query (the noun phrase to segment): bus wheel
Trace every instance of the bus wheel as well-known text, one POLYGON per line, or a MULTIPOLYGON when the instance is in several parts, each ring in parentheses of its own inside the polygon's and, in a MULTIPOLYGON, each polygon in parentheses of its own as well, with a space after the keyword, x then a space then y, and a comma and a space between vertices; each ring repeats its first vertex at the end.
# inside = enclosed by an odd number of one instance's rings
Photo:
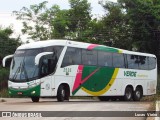
POLYGON ((109 101, 110 99, 110 97, 106 96, 100 96, 98 97, 100 101, 109 101))
POLYGON ((57 95, 57 99, 59 102, 63 102, 66 98, 66 93, 65 89, 63 85, 60 85, 58 89, 57 95))
POLYGON ((132 88, 128 87, 125 89, 124 101, 125 100, 126 101, 130 101, 131 100, 133 95, 133 91, 132 88))
POLYGON ((141 90, 138 86, 138 88, 136 88, 135 92, 134 90, 133 99, 135 101, 140 101, 140 100, 142 96, 142 88, 141 90))
POLYGON ((39 97, 31 97, 32 102, 39 102, 39 97))

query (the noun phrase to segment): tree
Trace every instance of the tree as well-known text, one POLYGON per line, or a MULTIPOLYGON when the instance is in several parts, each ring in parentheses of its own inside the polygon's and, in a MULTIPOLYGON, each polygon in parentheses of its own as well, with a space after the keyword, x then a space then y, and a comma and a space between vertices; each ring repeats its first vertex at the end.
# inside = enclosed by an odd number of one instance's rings
POLYGON ((0 52, 1 50, 0 55, 0 66, 2 63, 3 56, 4 58, 5 56, 10 54, 14 54, 14 52, 21 43, 20 40, 19 36, 18 38, 10 38, 10 36, 13 32, 14 31, 10 28, 1 28, 0 26, 0 52))
POLYGON ((91 7, 87 0, 69 0, 69 2, 71 9, 69 9, 69 13, 68 16, 70 22, 68 26, 69 30, 69 34, 70 34, 72 35, 68 35, 70 36, 74 39, 80 40, 81 42, 82 36, 82 32, 86 30, 88 27, 89 23, 91 20, 91 7))
POLYGON ((54 28, 52 31, 53 38, 59 38, 57 39, 62 38, 66 38, 66 37, 68 33, 68 26, 70 23, 68 16, 68 10, 59 10, 52 21, 52 26, 53 24, 54 28))
POLYGON ((51 22, 47 18, 51 16, 50 14, 45 14, 45 13, 47 10, 46 5, 47 1, 43 1, 45 2, 40 3, 37 5, 30 5, 30 8, 24 7, 19 11, 13 11, 13 12, 17 17, 17 19, 22 20, 23 20, 23 27, 22 32, 23 34, 27 34, 31 37, 28 37, 34 40, 40 40, 49 39, 50 33, 49 35, 50 31, 51 28, 49 27, 51 22))
POLYGON ((30 7, 29 8, 23 7, 20 11, 16 11, 12 12, 17 16, 17 19, 22 20, 23 20, 23 28, 22 30, 23 34, 28 34, 32 40, 41 40, 54 39, 54 38, 58 39, 69 38, 67 39, 81 40, 82 34, 82 32, 86 30, 91 20, 91 13, 90 2, 89 4, 87 0, 69 0, 69 3, 71 7, 69 10, 60 10, 60 8, 58 5, 54 5, 49 8, 46 7, 47 1, 45 1, 36 5, 30 5, 30 7))
POLYGON ((60 10, 60 8, 58 5, 54 5, 50 8, 47 8, 46 5, 49 2, 45 1, 41 3, 40 3, 37 5, 30 5, 30 7, 29 8, 25 7, 23 7, 20 11, 16 11, 12 12, 17 16, 17 19, 22 20, 23 20, 23 27, 22 32, 23 34, 27 34, 31 37, 28 38, 30 38, 37 41, 41 40, 45 40, 55 38, 62 38, 66 35, 65 34, 66 22, 64 18, 66 18, 67 17, 62 16, 66 14, 66 11, 64 10, 60 10))
POLYGON ((132 34, 130 26, 128 25, 128 21, 124 10, 122 8, 120 4, 118 3, 111 2, 107 1, 105 2, 101 1, 100 3, 106 11, 106 13, 104 17, 102 19, 103 27, 100 29, 103 29, 102 35, 105 43, 106 42, 107 46, 108 45, 125 49, 131 50, 133 46, 132 45, 132 34))

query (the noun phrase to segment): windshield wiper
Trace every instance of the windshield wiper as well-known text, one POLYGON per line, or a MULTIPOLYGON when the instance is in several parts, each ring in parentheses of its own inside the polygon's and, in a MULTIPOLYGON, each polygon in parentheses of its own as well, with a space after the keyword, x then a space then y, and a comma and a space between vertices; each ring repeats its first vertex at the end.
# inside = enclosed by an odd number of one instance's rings
MULTIPOLYGON (((25 76, 26 80, 29 81, 27 72, 25 68, 25 61, 24 64, 22 66, 25 76)), ((21 73, 22 75, 22 72, 21 73)), ((21 76, 20 77, 21 79, 21 76)))
POLYGON ((15 80, 17 77, 18 70, 19 72, 22 64, 22 62, 21 62, 19 67, 17 69, 12 79, 15 80))

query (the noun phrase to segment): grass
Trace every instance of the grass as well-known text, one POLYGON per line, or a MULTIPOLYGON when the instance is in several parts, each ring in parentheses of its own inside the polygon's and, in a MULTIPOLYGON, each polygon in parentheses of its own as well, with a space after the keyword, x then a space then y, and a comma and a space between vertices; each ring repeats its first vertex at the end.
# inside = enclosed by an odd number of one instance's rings
POLYGON ((10 97, 8 91, 8 89, 4 89, 0 91, 0 95, 1 99, 2 97, 5 98, 9 98, 10 97))

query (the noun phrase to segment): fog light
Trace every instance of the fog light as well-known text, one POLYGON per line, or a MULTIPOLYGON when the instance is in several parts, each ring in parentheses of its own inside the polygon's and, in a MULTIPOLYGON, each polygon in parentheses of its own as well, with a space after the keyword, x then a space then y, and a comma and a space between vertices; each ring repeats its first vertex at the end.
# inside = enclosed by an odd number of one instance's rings
POLYGON ((37 92, 33 91, 32 90, 31 94, 35 94, 37 92))

